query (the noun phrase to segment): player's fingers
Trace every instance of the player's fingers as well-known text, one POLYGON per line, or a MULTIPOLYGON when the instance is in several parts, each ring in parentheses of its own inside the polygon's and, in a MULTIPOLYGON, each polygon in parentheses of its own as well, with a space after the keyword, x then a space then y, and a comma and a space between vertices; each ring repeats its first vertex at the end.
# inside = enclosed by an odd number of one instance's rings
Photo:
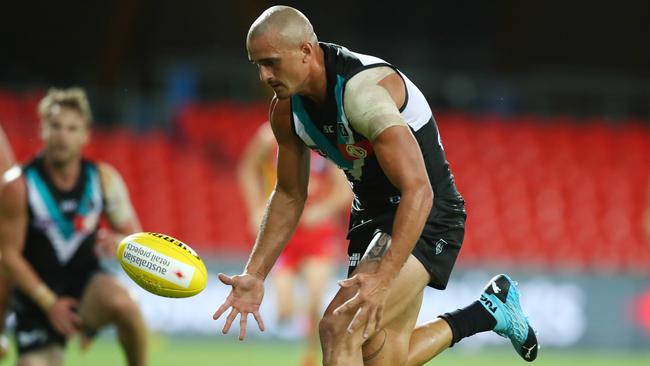
POLYGON ((233 278, 222 273, 219 273, 218 276, 219 279, 222 283, 232 286, 234 282, 233 278))
POLYGON ((238 313, 238 311, 237 311, 233 308, 226 319, 226 321, 222 330, 223 335, 224 334, 227 334, 229 331, 232 324, 238 313))
POLYGON ((257 323, 260 330, 260 331, 264 331, 265 330, 265 326, 263 320, 259 311, 255 311, 254 310, 253 315, 257 323))
POLYGON ((79 303, 80 302, 76 299, 72 298, 66 298, 67 305, 72 308, 74 308, 78 307, 79 303))
POLYGON ((358 292, 354 297, 344 303, 333 311, 333 314, 336 315, 347 312, 353 309, 357 309, 360 303, 360 298, 358 292))
POLYGON ((351 287, 358 284, 359 283, 359 279, 358 275, 355 275, 351 277, 350 278, 338 281, 338 284, 342 287, 346 288, 347 287, 351 287))
POLYGON ((379 306, 376 312, 376 314, 375 319, 376 317, 375 331, 379 331, 380 330, 382 326, 381 324, 383 317, 383 310, 384 312, 383 306, 379 306))
POLYGON ((364 309, 363 307, 359 307, 357 311, 351 321, 347 329, 347 332, 351 334, 357 329, 362 322, 363 315, 364 313, 364 309))
POLYGON ((239 340, 242 341, 245 339, 247 323, 247 318, 248 314, 242 313, 240 315, 240 327, 239 340))
POLYGON ((69 337, 73 335, 74 333, 74 325, 69 321, 64 320, 61 325, 61 326, 63 332, 62 333, 67 337, 69 337))
POLYGON ((82 324, 82 322, 81 318, 78 314, 74 313, 72 313, 71 316, 71 322, 73 326, 77 329, 80 329, 82 324))
POLYGON ((219 307, 215 313, 214 312, 213 319, 215 320, 219 319, 222 314, 231 306, 231 297, 229 296, 225 302, 219 307))
POLYGON ((57 319, 52 322, 52 324, 55 330, 60 333, 67 336, 67 330, 65 326, 62 322, 61 320, 57 319))
POLYGON ((108 230, 105 228, 99 228, 97 232, 97 239, 101 239, 99 240, 106 238, 108 235, 108 230))
POLYGON ((368 311, 368 313, 366 319, 366 324, 364 328, 363 337, 366 340, 375 329, 376 325, 376 317, 377 309, 373 308, 368 311))

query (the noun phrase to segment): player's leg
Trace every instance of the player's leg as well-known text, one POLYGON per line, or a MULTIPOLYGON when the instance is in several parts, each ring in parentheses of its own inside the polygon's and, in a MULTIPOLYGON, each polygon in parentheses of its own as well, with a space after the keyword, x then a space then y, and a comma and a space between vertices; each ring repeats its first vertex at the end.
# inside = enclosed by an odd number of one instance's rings
POLYGON ((446 349, 451 346, 452 338, 452 332, 448 323, 440 318, 426 323, 415 328, 412 333, 409 342, 408 359, 406 363, 407 366, 418 366, 424 364, 446 349))
POLYGON ((411 366, 422 365, 437 355, 441 351, 465 338, 480 332, 493 331, 502 336, 509 338, 518 354, 526 361, 532 361, 536 359, 539 347, 535 333, 524 314, 519 302, 519 293, 516 282, 511 280, 507 275, 500 274, 496 276, 489 281, 479 299, 465 308, 443 314, 440 318, 417 327, 413 332, 410 341, 409 357, 406 365, 411 366))
POLYGON ((295 271, 291 268, 282 265, 272 276, 272 282, 276 297, 278 322, 281 324, 287 324, 291 318, 295 311, 295 297, 294 293, 295 277, 295 271))
POLYGON ((55 344, 57 345, 50 345, 46 347, 24 353, 18 357, 17 366, 59 366, 63 365, 64 354, 64 350, 61 345, 55 344))
POLYGON ((311 360, 304 363, 311 364, 319 352, 320 344, 318 334, 318 321, 322 313, 322 303, 325 290, 333 271, 331 258, 327 257, 310 257, 304 261, 301 270, 308 292, 308 297, 307 312, 309 323, 308 322, 307 339, 308 343, 306 360, 311 360))
MULTIPOLYGON (((334 315, 332 311, 356 294, 356 288, 342 288, 329 305, 320 324, 321 345, 323 349, 324 365, 403 365, 408 357, 410 337, 416 321, 422 299, 424 289, 431 277, 424 267, 412 254, 406 262, 390 286, 379 331, 372 334, 366 342, 363 338, 363 328, 359 328, 353 333, 348 333, 347 328, 354 314, 342 314, 334 315)), ((353 273, 359 273, 369 271, 374 271, 375 263, 370 263, 363 260, 353 273)))
POLYGON ((15 316, 16 322, 14 330, 14 338, 17 349, 17 365, 22 366, 39 366, 43 365, 50 366, 59 366, 63 364, 63 354, 66 341, 65 337, 55 331, 50 323, 46 314, 26 296, 21 292, 16 292, 14 299, 15 301, 15 316))
POLYGON ((113 277, 107 274, 96 274, 90 281, 83 293, 79 311, 85 329, 92 331, 97 330, 106 324, 115 324, 119 340, 126 355, 128 366, 146 365, 147 343, 147 330, 140 309, 124 287, 113 277))
POLYGON ((308 300, 307 309, 311 319, 318 320, 322 314, 322 305, 324 293, 333 271, 331 258, 309 258, 304 263, 301 270, 308 290, 308 300))

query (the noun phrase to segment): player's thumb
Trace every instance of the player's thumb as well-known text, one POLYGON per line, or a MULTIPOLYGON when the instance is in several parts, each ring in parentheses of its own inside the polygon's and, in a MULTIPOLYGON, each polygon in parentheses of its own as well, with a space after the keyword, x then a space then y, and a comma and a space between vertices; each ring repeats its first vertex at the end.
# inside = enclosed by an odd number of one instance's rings
POLYGON ((219 280, 223 283, 227 285, 233 285, 234 282, 232 278, 222 273, 219 273, 218 276, 219 280))

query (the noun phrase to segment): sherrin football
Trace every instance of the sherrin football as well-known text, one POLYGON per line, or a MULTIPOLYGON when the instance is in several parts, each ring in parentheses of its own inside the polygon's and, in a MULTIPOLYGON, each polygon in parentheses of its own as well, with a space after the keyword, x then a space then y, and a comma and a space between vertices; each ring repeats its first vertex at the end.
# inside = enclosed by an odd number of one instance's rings
POLYGON ((163 234, 148 232, 140 232, 125 237, 119 244, 117 252, 118 259, 123 269, 131 279, 144 289, 156 295, 176 298, 193 296, 199 293, 206 287, 207 279, 207 270, 199 256, 189 246, 178 240, 163 234))

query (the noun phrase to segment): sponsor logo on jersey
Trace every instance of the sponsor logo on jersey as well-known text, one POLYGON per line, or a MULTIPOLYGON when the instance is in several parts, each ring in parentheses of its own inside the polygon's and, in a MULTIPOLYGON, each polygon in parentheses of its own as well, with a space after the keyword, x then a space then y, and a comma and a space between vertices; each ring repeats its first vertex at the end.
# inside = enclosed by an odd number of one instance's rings
POLYGON ((353 254, 349 256, 349 265, 350 267, 354 267, 357 266, 361 258, 361 254, 359 253, 353 253, 353 254))

